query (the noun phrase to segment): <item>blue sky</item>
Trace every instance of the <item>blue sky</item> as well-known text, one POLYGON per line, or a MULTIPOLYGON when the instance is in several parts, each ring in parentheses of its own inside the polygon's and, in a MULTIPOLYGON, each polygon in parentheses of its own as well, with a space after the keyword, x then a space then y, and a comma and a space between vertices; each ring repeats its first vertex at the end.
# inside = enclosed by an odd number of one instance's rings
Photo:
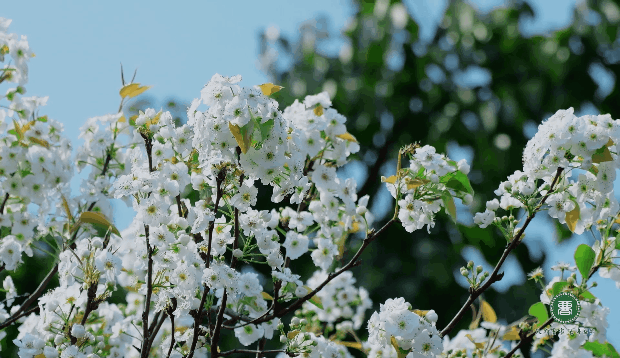
MULTIPOLYGON (((153 86, 149 93, 159 100, 173 96, 188 101, 198 96, 201 88, 215 73, 229 75, 242 74, 244 86, 268 82, 268 78, 257 67, 259 47, 258 36, 260 31, 272 25, 277 26, 285 37, 295 36, 300 23, 323 14, 329 16, 331 31, 336 32, 354 12, 348 0, 293 1, 289 0, 249 1, 180 1, 171 6, 169 1, 113 1, 66 1, 62 2, 40 1, 12 1, 3 3, 0 16, 13 19, 9 31, 28 36, 29 44, 38 57, 31 60, 27 95, 50 96, 47 107, 41 112, 65 124, 65 134, 77 147, 82 143, 77 138, 79 128, 88 118, 116 112, 119 102, 121 61, 127 74, 138 68, 137 82, 153 86)), ((559 260, 571 262, 575 247, 581 243, 592 243, 591 238, 582 235, 553 250, 553 232, 543 218, 536 218, 527 232, 532 234, 526 244, 536 252, 546 251, 549 258, 544 266, 546 274, 550 275, 549 267, 559 260)), ((542 33, 568 25, 576 0, 528 0, 538 15, 534 21, 524 23, 522 30, 527 34, 542 33)), ((421 25, 423 38, 430 37, 445 8, 446 0, 405 0, 421 25)), ((620 306, 612 304, 619 291, 611 281, 601 279, 594 277, 599 284, 592 292, 612 309, 608 337, 617 348, 620 344, 620 306)), ((505 280, 495 284, 503 292, 512 284, 519 284, 520 268, 516 260, 507 260, 505 280)), ((129 225, 130 212, 122 204, 114 206, 118 211, 116 222, 120 229, 129 225)), ((501 0, 474 0, 475 7, 485 12, 506 2, 501 0)), ((465 256, 478 262, 483 260, 475 250, 466 250, 465 256)))

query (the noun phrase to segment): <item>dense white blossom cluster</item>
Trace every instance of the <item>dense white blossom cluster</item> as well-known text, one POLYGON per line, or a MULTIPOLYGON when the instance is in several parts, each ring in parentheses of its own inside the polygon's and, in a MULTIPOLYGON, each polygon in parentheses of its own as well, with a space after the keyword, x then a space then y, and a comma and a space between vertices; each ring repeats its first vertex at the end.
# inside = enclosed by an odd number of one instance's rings
MULTIPOLYGON (((469 164, 450 160, 431 146, 408 145, 400 151, 396 175, 383 179, 396 202, 394 217, 382 228, 374 231, 368 196, 358 197, 356 180, 339 176, 338 170, 360 149, 326 92, 308 96, 283 110, 270 95, 281 88, 272 84, 250 87, 240 86, 241 76, 214 75, 188 109, 186 125, 176 126, 170 113, 149 109, 127 119, 122 110, 127 101, 147 89, 137 84, 122 84, 120 113, 88 119, 79 132, 84 144, 72 159, 70 142, 62 136, 62 125, 37 112, 48 98, 24 97, 28 60, 32 55, 25 37, 7 33, 10 20, 0 18, 0 62, 12 59, 0 72, 0 82, 16 83, 1 100, 6 101, 0 110, 0 269, 9 272, 3 282, 4 301, 0 303, 0 340, 6 337, 5 328, 17 322, 19 333, 14 342, 21 358, 214 357, 220 355, 218 342, 226 330, 245 348, 257 343, 257 352, 246 348, 222 354, 268 352, 284 356, 351 357, 348 348, 361 350, 371 357, 423 357, 506 356, 515 327, 499 324, 484 300, 485 320, 457 333, 452 339, 436 327, 437 313, 415 309, 403 298, 389 299, 366 321, 366 311, 373 306, 367 290, 357 286, 350 268, 359 264, 360 253, 393 222, 400 221, 407 232, 434 226, 435 215, 443 208, 455 218, 454 197, 471 204, 473 191, 467 178, 469 164), (22 300, 10 275, 36 249, 51 255, 55 265, 37 290, 22 300), (130 226, 120 233, 112 223, 112 198, 121 199, 137 212, 130 226), (68 189, 74 167, 92 169, 76 197, 68 189), (361 247, 348 263, 343 260, 350 235, 363 236, 361 247), (260 198, 268 186, 271 202, 283 204, 278 209, 260 210, 260 198), (312 276, 301 279, 300 261, 314 266, 312 276), (125 293, 125 303, 112 303, 109 298, 118 291, 125 293), (60 286, 45 290, 57 272, 60 286), (369 339, 361 340, 356 332, 366 326, 369 339), (265 350, 265 343, 273 339, 279 349, 265 350), (268 277, 254 268, 264 264, 268 277)), ((597 222, 605 235, 590 249, 596 260, 587 267, 620 284, 616 239, 608 234, 620 207, 612 194, 620 135, 617 122, 608 116, 574 117, 572 109, 559 112, 541 125, 539 133, 529 142, 524 154, 524 172, 517 172, 495 192, 502 198, 487 202, 487 211, 476 214, 475 222, 483 228, 495 222, 511 241, 518 230, 513 216, 504 229, 494 211, 526 208, 531 215, 539 209, 537 195, 544 196, 550 214, 579 234, 597 222), (573 168, 586 170, 576 182, 558 174, 573 168)), ((553 278, 541 294, 541 304, 548 304, 558 283, 579 295, 584 312, 574 326, 594 328, 595 335, 560 336, 553 344, 553 357, 590 357, 585 342, 605 342, 608 310, 587 291, 588 272, 582 272, 582 284, 577 286, 575 276, 553 278)), ((480 269, 471 278, 473 293, 489 275, 480 269)), ((554 338, 536 334, 536 345, 554 338)), ((469 278, 473 263, 460 271, 469 278)), ((532 326, 520 325, 525 334, 532 326)), ((562 273, 572 267, 560 264, 562 273)), ((509 348, 519 352, 515 342, 509 348)))

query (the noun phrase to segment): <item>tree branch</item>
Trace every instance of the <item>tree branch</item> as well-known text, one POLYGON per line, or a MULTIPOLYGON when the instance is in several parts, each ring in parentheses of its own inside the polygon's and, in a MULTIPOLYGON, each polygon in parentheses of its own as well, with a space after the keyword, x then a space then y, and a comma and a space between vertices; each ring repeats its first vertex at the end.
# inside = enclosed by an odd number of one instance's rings
POLYGON ((516 346, 510 351, 508 353, 504 358, 508 358, 512 357, 517 350, 522 347, 522 346, 526 341, 528 342, 532 340, 532 338, 537 332, 551 324, 554 320, 553 318, 549 318, 546 322, 541 325, 536 331, 522 338, 516 346))
POLYGON ((520 242, 525 230, 540 208, 545 202, 551 193, 563 170, 563 168, 558 168, 556 175, 547 194, 542 199, 534 210, 528 217, 526 221, 517 234, 505 249, 499 261, 495 267, 492 273, 485 283, 480 287, 476 289, 470 287, 470 295, 468 299, 448 325, 441 331, 440 336, 442 338, 449 333, 464 316, 468 308, 475 300, 479 296, 490 287, 493 283, 501 280, 504 274, 499 272, 499 270, 510 253, 520 242))

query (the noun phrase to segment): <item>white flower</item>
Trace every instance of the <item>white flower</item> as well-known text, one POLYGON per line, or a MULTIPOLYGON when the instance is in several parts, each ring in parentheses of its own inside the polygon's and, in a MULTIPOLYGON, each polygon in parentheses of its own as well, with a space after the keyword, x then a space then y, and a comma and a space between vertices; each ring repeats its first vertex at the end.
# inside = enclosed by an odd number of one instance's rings
POLYGON ((235 335, 239 340, 242 345, 247 346, 255 342, 263 336, 264 330, 262 326, 257 326, 253 324, 250 324, 245 326, 236 328, 234 331, 235 335))
POLYGON ((288 231, 286 237, 286 239, 283 245, 286 249, 286 254, 291 260, 296 259, 308 251, 308 245, 309 241, 307 237, 292 231, 288 231))

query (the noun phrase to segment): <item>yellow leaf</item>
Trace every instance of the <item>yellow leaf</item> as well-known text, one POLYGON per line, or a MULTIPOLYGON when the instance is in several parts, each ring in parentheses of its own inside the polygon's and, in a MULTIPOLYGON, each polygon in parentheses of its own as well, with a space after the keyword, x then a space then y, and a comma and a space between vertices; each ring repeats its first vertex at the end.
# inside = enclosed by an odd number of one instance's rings
POLYGON ((430 182, 430 180, 424 179, 415 178, 413 179, 407 179, 406 181, 407 185, 407 189, 410 190, 416 189, 418 187, 429 182, 430 182))
POLYGON ((298 330, 294 330, 287 333, 287 338, 289 339, 293 339, 296 335, 300 333, 300 331, 298 330))
POLYGON ((154 117, 145 123, 145 126, 146 124, 147 128, 151 126, 149 125, 156 124, 159 122, 162 112, 163 111, 159 111, 154 117))
POLYGON ((64 209, 67 215, 67 217, 71 220, 69 221, 73 221, 73 217, 71 213, 70 208, 66 199, 63 194, 62 196, 61 194, 62 204, 64 209))
POLYGON ((20 139, 23 137, 23 133, 22 129, 19 124, 14 118, 13 121, 15 130, 17 133, 20 139))
POLYGON ((466 336, 476 347, 476 348, 480 349, 484 348, 485 344, 486 343, 476 343, 471 335, 472 334, 466 334, 466 336))
POLYGON ((49 149, 50 146, 48 142, 44 140, 33 137, 29 137, 29 140, 34 143, 38 144, 48 149, 49 149))
POLYGON ((592 163, 598 163, 611 161, 614 159, 613 158, 610 151, 609 151, 608 147, 603 147, 603 152, 599 154, 597 153, 593 154, 592 157, 592 163))
POLYGON ((575 209, 567 213, 566 213, 565 217, 566 223, 568 227, 571 232, 574 232, 577 222, 579 219, 580 215, 580 211, 579 207, 576 203, 575 205, 575 209))
POLYGON ((476 312, 476 311, 473 305, 469 306, 472 308, 475 319, 470 323, 469 328, 471 330, 478 328, 481 318, 482 314, 481 316, 482 311, 480 310, 477 315, 476 312))
POLYGON ((124 115, 122 116, 118 119, 118 122, 126 122, 126 119, 124 115))
POLYGON ((338 135, 336 137, 352 142, 358 143, 357 139, 351 134, 347 132, 346 133, 338 135))
POLYGON ((614 142, 610 139, 609 139, 605 146, 609 147, 614 145, 614 142))
POLYGON ((35 355, 34 358, 45 358, 45 356, 42 352, 41 354, 35 355))
POLYGON ((398 178, 394 175, 391 176, 386 178, 385 176, 381 176, 381 182, 387 182, 385 183, 395 184, 397 179, 398 178))
POLYGON ((363 351, 365 351, 364 350, 361 343, 357 342, 336 341, 335 341, 335 343, 348 347, 357 349, 363 351))
POLYGON ((360 226, 359 222, 355 221, 352 224, 352 228, 348 231, 351 233, 355 233, 359 231, 360 230, 360 226))
MULTIPOLYGON (((321 309, 323 309, 322 301, 321 298, 315 295, 308 300, 308 301, 315 305, 316 306, 321 309)), ((308 290, 308 293, 312 292, 314 290, 307 286, 304 285, 303 287, 308 290)))
POLYGON ((495 323, 497 322, 497 318, 496 314, 491 306, 488 302, 483 300, 481 304, 481 308, 483 320, 487 322, 495 323))
POLYGON ((26 133, 30 128, 31 126, 35 124, 35 121, 31 121, 27 123, 21 128, 22 132, 22 133, 26 133))
POLYGON ((279 91, 284 88, 284 87, 272 84, 273 83, 266 83, 258 86, 261 90, 264 96, 269 96, 279 91))
POLYGON ((313 111, 316 116, 320 116, 323 115, 324 111, 322 106, 319 104, 317 104, 313 111))
POLYGON ((122 98, 128 97, 131 98, 135 97, 141 94, 150 88, 152 87, 150 86, 142 86, 141 87, 139 83, 134 83, 124 86, 119 92, 122 98))
POLYGON ((229 122, 229 129, 230 131, 233 135, 235 139, 243 154, 247 153, 248 150, 250 145, 250 136, 249 132, 251 131, 246 132, 246 135, 243 135, 240 127, 237 125, 229 122))
POLYGON ((394 336, 391 336, 391 337, 390 341, 392 346, 393 346, 396 351, 397 355, 398 358, 404 358, 408 355, 406 353, 402 353, 401 350, 401 348, 399 347, 397 342, 394 336))
POLYGON ((71 231, 76 231, 80 224, 85 223, 95 224, 105 226, 109 228, 116 235, 120 236, 120 232, 114 226, 104 215, 96 212, 92 212, 88 211, 89 212, 83 212, 75 225, 71 231))
POLYGON ((415 309, 410 311, 413 312, 419 316, 421 317, 425 317, 426 315, 430 310, 421 310, 415 309))
POLYGON ((265 292, 263 292, 261 293, 263 298, 266 300, 273 300, 273 297, 267 293, 265 292))
POLYGON ((519 331, 519 330, 516 326, 512 326, 502 337, 503 340, 520 340, 519 331))

